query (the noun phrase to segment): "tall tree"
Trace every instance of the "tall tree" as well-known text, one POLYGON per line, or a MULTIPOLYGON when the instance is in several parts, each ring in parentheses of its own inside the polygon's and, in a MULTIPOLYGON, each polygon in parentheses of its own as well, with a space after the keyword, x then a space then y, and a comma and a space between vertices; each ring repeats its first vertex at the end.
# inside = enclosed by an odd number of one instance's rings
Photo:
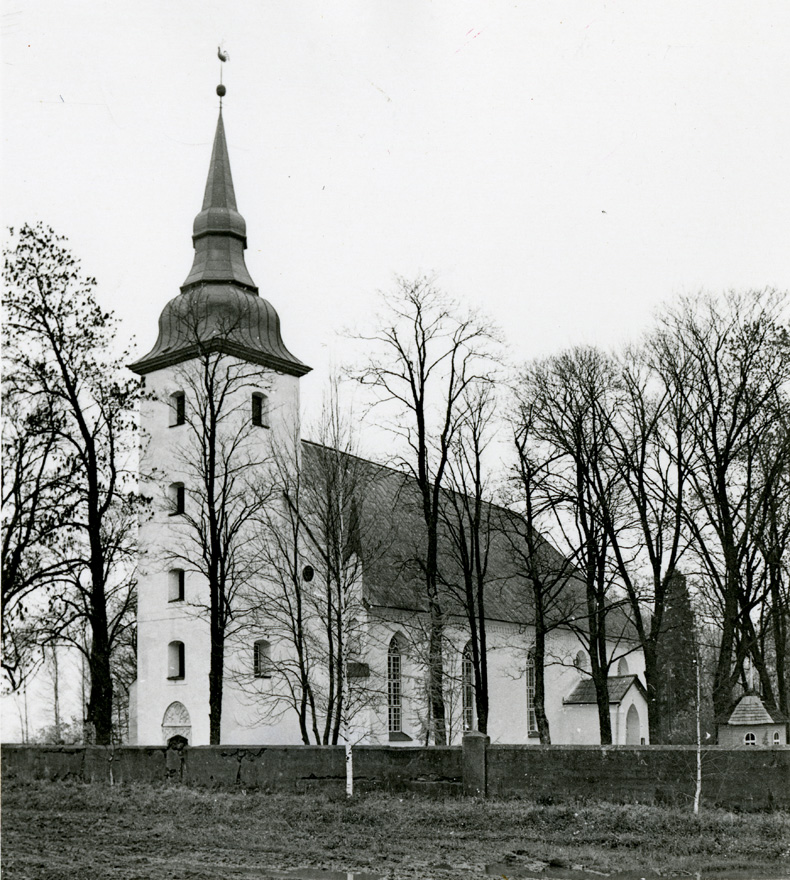
POLYGON ((400 461, 415 477, 425 529, 425 551, 420 560, 430 620, 428 655, 428 686, 430 715, 434 744, 445 744, 447 737, 444 697, 444 670, 443 647, 446 610, 439 579, 439 526, 450 451, 459 428, 464 396, 471 387, 488 382, 497 336, 489 323, 476 313, 465 313, 426 277, 411 281, 399 278, 394 292, 384 297, 384 310, 373 333, 358 337, 372 347, 366 364, 352 373, 357 380, 373 389, 378 403, 394 406, 395 412, 390 428, 405 442, 407 452, 400 461))
POLYGON ((361 591, 363 567, 376 561, 386 540, 387 526, 380 516, 366 516, 365 502, 374 492, 381 469, 357 456, 353 420, 339 403, 337 380, 333 379, 314 430, 320 441, 281 446, 273 452, 275 497, 262 513, 256 544, 264 576, 249 592, 251 623, 290 649, 270 658, 272 673, 276 676, 265 698, 267 712, 276 713, 285 707, 296 712, 303 742, 321 744, 345 743, 349 757, 355 736, 352 730, 355 717, 378 694, 368 666, 362 662, 366 615, 361 591))
POLYGON ((247 625, 263 632, 270 652, 272 645, 286 646, 283 650, 264 658, 271 671, 272 684, 261 703, 261 713, 276 715, 291 709, 297 715, 301 739, 304 744, 321 743, 321 724, 314 685, 320 660, 311 605, 314 571, 304 553, 306 538, 304 534, 303 477, 300 461, 299 433, 297 429, 291 443, 285 442, 272 450, 271 477, 272 501, 259 509, 253 547, 260 564, 261 577, 250 582, 244 593, 247 625))
POLYGON ((756 452, 756 466, 764 481, 773 483, 773 490, 762 493, 763 507, 757 519, 757 543, 762 561, 765 584, 765 600, 757 621, 758 638, 754 653, 758 655, 758 666, 768 673, 772 656, 778 708, 786 716, 790 707, 788 652, 790 648, 790 566, 787 559, 790 554, 790 406, 784 406, 772 431, 756 452))
POLYGON ((384 522, 377 522, 366 512, 365 499, 375 492, 380 471, 358 456, 353 416, 340 405, 338 377, 332 377, 316 428, 319 443, 304 444, 302 459, 303 522, 306 541, 305 552, 316 561, 316 571, 324 590, 316 611, 324 626, 323 660, 329 684, 325 696, 325 720, 322 742, 336 744, 340 737, 350 747, 350 726, 361 707, 369 703, 371 695, 365 681, 367 669, 359 660, 364 639, 362 582, 363 568, 377 560, 386 544, 384 522))
MULTIPOLYGON (((30 414, 50 413, 43 421, 45 438, 38 450, 45 477, 66 473, 69 484, 56 484, 47 504, 33 518, 40 533, 35 545, 22 546, 23 569, 29 579, 37 569, 36 553, 46 547, 44 565, 54 565, 73 589, 64 597, 72 612, 86 619, 90 628, 90 645, 87 651, 91 683, 87 714, 98 743, 111 742, 113 695, 111 660, 114 644, 124 625, 109 610, 110 592, 117 577, 125 581, 133 534, 131 526, 136 497, 125 469, 134 430, 134 409, 138 394, 137 382, 124 376, 121 359, 113 356, 116 327, 115 317, 100 306, 94 294, 95 279, 83 276, 78 262, 66 248, 64 239, 40 224, 33 227, 25 225, 14 234, 14 247, 5 254, 6 312, 4 359, 21 411, 30 414), (51 472, 47 466, 55 447, 59 464, 51 472), (61 528, 57 541, 48 539, 52 528, 61 528)), ((19 586, 19 569, 10 582, 14 590, 19 586)))
POLYGON ((590 673, 596 691, 601 743, 611 743, 608 685, 610 665, 623 650, 622 641, 627 626, 613 588, 617 576, 612 557, 612 532, 619 534, 623 522, 624 488, 620 476, 605 464, 611 415, 619 404, 613 363, 597 349, 581 347, 528 365, 518 384, 522 412, 530 415, 529 445, 523 445, 520 460, 533 468, 527 450, 536 449, 540 460, 551 461, 550 478, 542 484, 548 492, 546 510, 550 515, 550 533, 556 536, 563 555, 574 564, 576 576, 584 588, 586 611, 581 620, 568 621, 586 647, 590 658, 590 673))
MULTIPOLYGON (((660 337, 649 339, 643 347, 630 347, 614 365, 617 400, 616 406, 600 409, 600 420, 605 426, 605 454, 596 459, 592 471, 599 490, 604 524, 620 582, 626 591, 631 619, 644 657, 650 741, 663 742, 658 654, 669 583, 687 545, 682 515, 691 441, 688 429, 690 417, 684 396, 678 390, 688 379, 688 363, 676 357, 672 371, 659 368, 666 355, 667 341, 660 337), (608 503, 606 487, 615 478, 624 488, 616 510, 608 503)), ((600 396, 593 404, 600 406, 600 396)))
MULTIPOLYGON (((787 465, 783 454, 774 458, 767 469, 759 467, 757 457, 764 444, 770 444, 775 426, 786 421, 787 383, 790 378, 790 347, 783 317, 785 298, 773 291, 729 293, 719 298, 705 295, 683 301, 664 315, 660 332, 673 343, 666 348, 690 365, 688 380, 677 388, 691 417, 692 446, 688 469, 689 489, 683 513, 710 594, 717 606, 720 640, 713 694, 715 713, 722 716, 730 706, 733 688, 742 676, 745 658, 750 655, 760 676, 764 699, 775 706, 776 695, 754 632, 754 619, 768 592, 760 546, 769 496, 779 491, 787 465)), ((674 360, 668 356, 664 367, 674 369, 674 360)))
POLYGON ((547 637, 556 628, 568 624, 584 613, 574 581, 575 562, 551 548, 539 529, 553 530, 558 502, 562 492, 556 481, 555 466, 562 459, 562 453, 536 438, 537 401, 528 393, 517 394, 511 420, 517 460, 511 482, 513 506, 519 515, 507 518, 505 532, 516 563, 529 585, 528 603, 531 607, 535 633, 532 654, 535 678, 534 705, 537 730, 542 744, 551 744, 550 724, 545 708, 545 681, 547 637))
POLYGON ((493 533, 501 530, 501 510, 493 506, 490 478, 486 471, 485 457, 492 438, 496 399, 493 385, 481 384, 470 388, 464 397, 457 435, 452 445, 448 466, 448 491, 443 493, 442 520, 450 540, 451 551, 461 575, 462 585, 456 585, 454 577, 445 583, 446 587, 457 596, 464 610, 469 627, 475 709, 477 730, 487 733, 489 702, 486 610, 486 596, 489 585, 489 552, 493 533))

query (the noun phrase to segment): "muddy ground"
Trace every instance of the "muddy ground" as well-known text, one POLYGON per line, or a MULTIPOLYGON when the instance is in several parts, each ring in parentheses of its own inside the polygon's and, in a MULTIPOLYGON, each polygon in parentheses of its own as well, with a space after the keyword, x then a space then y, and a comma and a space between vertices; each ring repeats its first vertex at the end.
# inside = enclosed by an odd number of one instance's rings
POLYGON ((48 880, 108 878, 158 880, 276 878, 284 871, 302 866, 408 880, 466 880, 488 876, 586 876, 627 872, 631 877, 694 876, 790 877, 790 817, 786 814, 736 814, 709 810, 697 819, 689 810, 600 804, 540 805, 523 801, 432 800, 372 794, 351 802, 319 796, 248 794, 137 785, 112 787, 44 782, 27 785, 5 784, 3 791, 3 877, 48 880))

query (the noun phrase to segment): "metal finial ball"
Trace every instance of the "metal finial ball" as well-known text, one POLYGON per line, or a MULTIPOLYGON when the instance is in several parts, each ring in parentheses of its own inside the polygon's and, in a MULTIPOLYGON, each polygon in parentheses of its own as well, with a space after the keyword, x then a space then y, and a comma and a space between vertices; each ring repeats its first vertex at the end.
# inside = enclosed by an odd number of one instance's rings
POLYGON ((221 84, 217 86, 216 92, 218 96, 223 97, 225 96, 226 92, 226 87, 221 84))

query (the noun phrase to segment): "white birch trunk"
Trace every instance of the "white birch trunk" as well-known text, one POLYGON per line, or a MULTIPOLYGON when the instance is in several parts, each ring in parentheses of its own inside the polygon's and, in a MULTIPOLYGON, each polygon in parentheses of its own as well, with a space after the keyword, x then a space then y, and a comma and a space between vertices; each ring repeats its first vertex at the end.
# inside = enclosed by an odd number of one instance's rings
POLYGON ((701 730, 701 680, 699 652, 695 633, 695 664, 696 686, 696 703, 695 707, 696 723, 696 781, 693 810, 695 815, 699 814, 700 803, 702 784, 702 753, 701 730))

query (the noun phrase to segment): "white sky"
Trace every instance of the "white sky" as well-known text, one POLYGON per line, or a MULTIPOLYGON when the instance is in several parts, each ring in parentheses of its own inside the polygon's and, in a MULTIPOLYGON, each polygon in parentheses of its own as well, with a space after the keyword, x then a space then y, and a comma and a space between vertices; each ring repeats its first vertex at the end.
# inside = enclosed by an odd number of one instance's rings
POLYGON ((341 2, 82 2, 6 0, 3 6, 3 212, 6 225, 41 219, 67 237, 143 354, 154 344, 158 314, 188 274, 192 259, 191 223, 201 204, 216 119, 217 43, 227 46, 225 118, 237 199, 248 226, 247 262, 253 278, 281 315, 285 343, 316 371, 302 381, 305 402, 318 398, 330 359, 342 362, 344 343, 336 333, 370 315, 376 290, 391 288, 394 274, 434 273, 446 291, 489 312, 506 331, 516 361, 582 341, 614 346, 645 328, 656 305, 678 293, 730 287, 790 286, 790 6, 788 2, 459 2, 348 0, 341 2))

